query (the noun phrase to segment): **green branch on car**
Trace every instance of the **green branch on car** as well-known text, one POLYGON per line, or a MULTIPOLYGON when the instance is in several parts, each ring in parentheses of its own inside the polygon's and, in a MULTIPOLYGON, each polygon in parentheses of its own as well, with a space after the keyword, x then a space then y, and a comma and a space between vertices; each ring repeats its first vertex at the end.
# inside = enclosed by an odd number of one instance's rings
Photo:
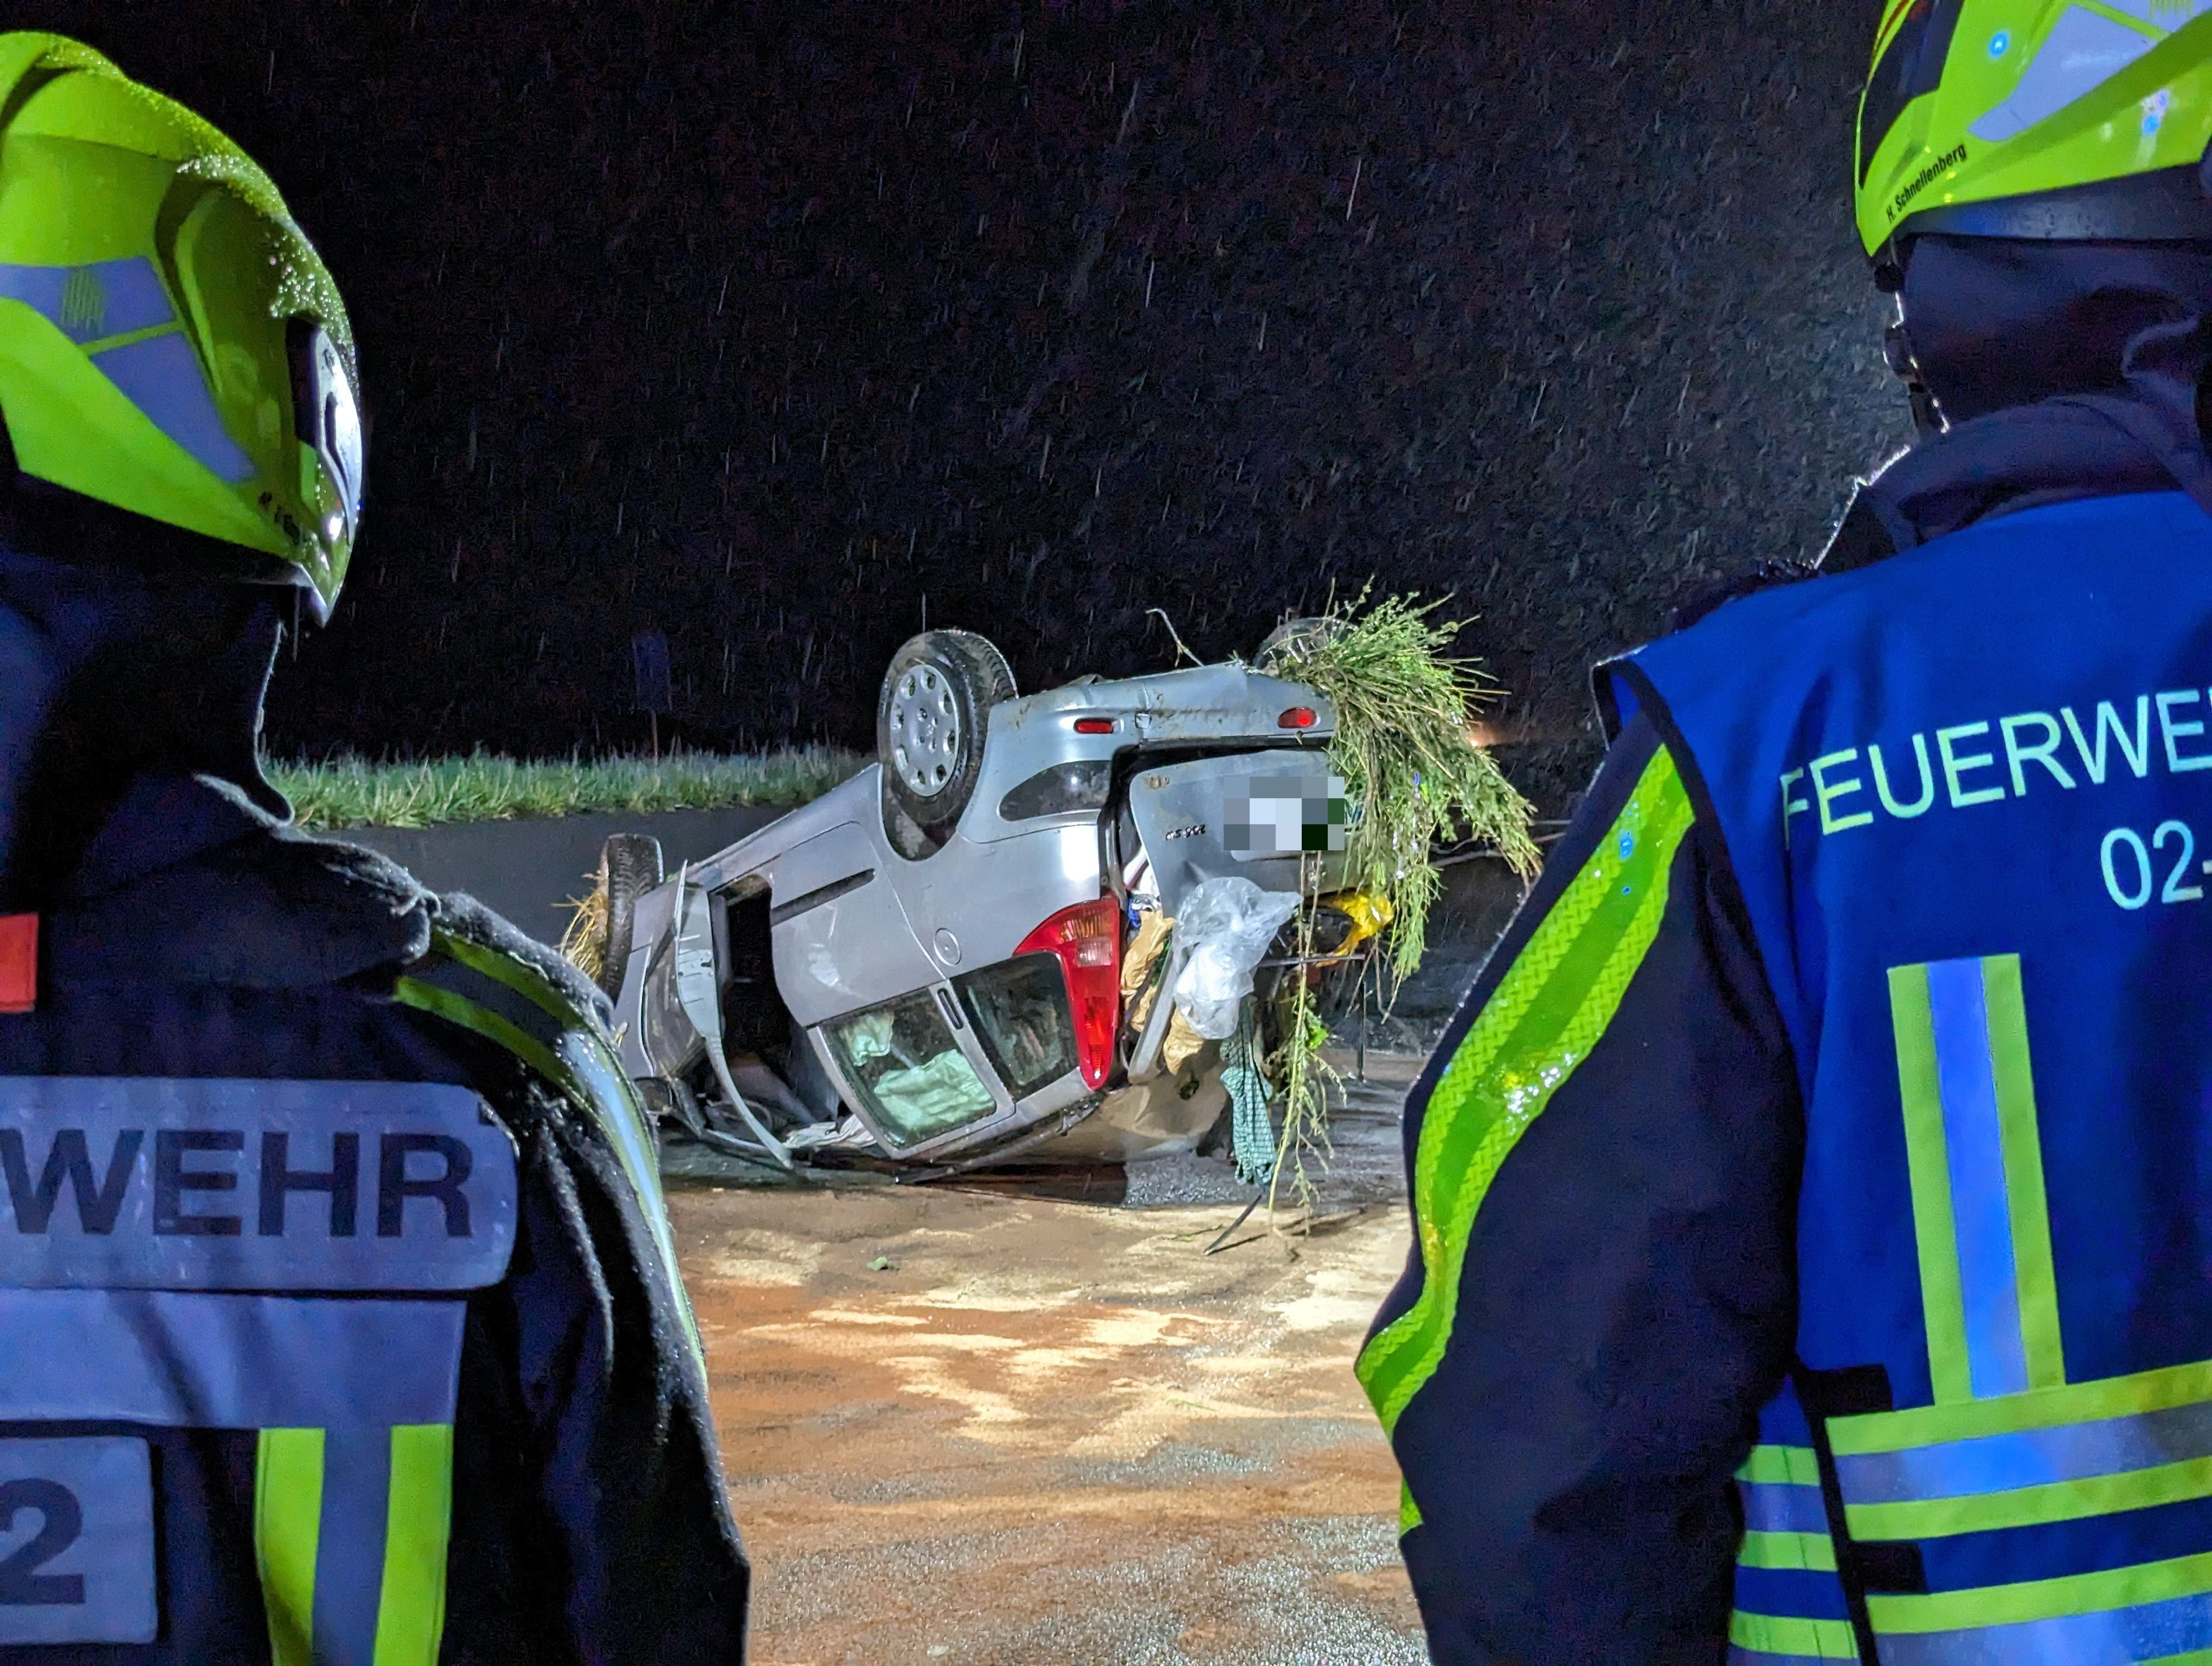
MULTIPOLYGON (((1531 834, 1533 810, 1478 739, 1474 720, 1496 694, 1474 660, 1452 655, 1462 622, 1436 617, 1444 603, 1391 594, 1377 601, 1366 589, 1347 604, 1333 598, 1324 612, 1287 630, 1261 655, 1261 671, 1315 688, 1335 708, 1336 727, 1328 756, 1358 810, 1339 884, 1377 900, 1389 924, 1382 986, 1387 1006, 1425 957, 1429 915, 1443 886, 1435 854, 1438 846, 1470 842, 1500 855, 1524 881, 1534 877, 1540 856, 1531 834)), ((1316 1009, 1310 979, 1295 974, 1282 981, 1268 1073, 1279 1093, 1281 1118, 1271 1206, 1285 1177, 1301 1205, 1311 1206, 1309 1160, 1325 1167, 1329 1152, 1326 1105, 1334 1074, 1321 1056, 1330 1036, 1316 1009)), ((1295 958, 1312 958, 1314 905, 1320 903, 1324 864, 1309 859, 1303 872, 1309 906, 1299 915, 1295 958)))

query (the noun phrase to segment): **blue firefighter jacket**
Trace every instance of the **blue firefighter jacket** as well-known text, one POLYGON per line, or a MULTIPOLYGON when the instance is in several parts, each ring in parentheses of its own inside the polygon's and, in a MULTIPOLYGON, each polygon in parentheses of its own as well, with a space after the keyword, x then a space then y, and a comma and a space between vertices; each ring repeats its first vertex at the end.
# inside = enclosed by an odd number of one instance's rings
MULTIPOLYGON (((1603 688, 1618 739, 1586 804, 1416 1091, 1407 1125, 1416 1245, 1359 1362, 1406 1475, 1404 1547, 1437 1661, 2094 1662, 2212 1657, 2212 516, 2156 467, 2088 470, 2070 490, 2010 494, 1936 456, 1912 467, 1948 507, 1910 548, 1743 598, 1607 668, 1603 688)), ((2095 428, 2094 412, 2042 410, 2025 423, 2095 428)))
POLYGON ((595 991, 466 899, 435 899, 377 856, 299 836, 211 777, 152 772, 131 785, 40 917, 35 1004, 0 1018, 0 1529, 17 1529, 0 1564, 0 1662, 84 1666, 391 1666, 470 1662, 729 1662, 741 1659, 748 1572, 721 1487, 696 1336, 677 1274, 647 1131, 612 1061, 595 991))

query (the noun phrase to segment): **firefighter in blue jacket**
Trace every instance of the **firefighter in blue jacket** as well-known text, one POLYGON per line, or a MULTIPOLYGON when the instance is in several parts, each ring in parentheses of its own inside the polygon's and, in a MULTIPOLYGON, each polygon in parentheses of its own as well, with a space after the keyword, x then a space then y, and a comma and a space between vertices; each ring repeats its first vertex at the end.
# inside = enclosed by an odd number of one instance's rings
POLYGON ((283 624, 335 604, 360 514, 363 459, 352 339, 330 277, 262 171, 206 124, 66 40, 0 33, 0 1662, 114 1666, 433 1666, 433 1663, 723 1663, 741 1658, 748 1570, 720 1483, 698 1339, 677 1272, 647 1131, 613 1057, 598 997, 550 954, 465 900, 434 898, 377 857, 297 834, 255 763, 261 698, 283 624))
POLYGON ((2212 15, 2203 1, 1892 0, 1858 129, 1859 226, 1879 278, 1900 302, 1891 360, 1912 384, 1922 441, 1861 490, 1819 566, 1740 597, 1601 672, 1613 747, 1581 813, 1438 1052, 1408 1115, 1414 1253, 1358 1361, 1406 1478, 1403 1547, 1437 1661, 2028 1663, 2212 1661, 2212 474, 2203 429, 2212 348, 2212 15))

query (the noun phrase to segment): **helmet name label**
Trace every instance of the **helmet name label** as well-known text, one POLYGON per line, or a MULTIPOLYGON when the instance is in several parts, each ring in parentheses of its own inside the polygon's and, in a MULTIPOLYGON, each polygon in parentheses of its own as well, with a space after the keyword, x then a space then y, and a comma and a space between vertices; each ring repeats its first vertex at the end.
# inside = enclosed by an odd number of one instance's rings
POLYGON ((1912 201, 1930 185, 1965 163, 1968 158, 1967 146, 1962 142, 1948 152, 1929 163, 1899 191, 1889 207, 1889 217, 1893 222, 1912 201))

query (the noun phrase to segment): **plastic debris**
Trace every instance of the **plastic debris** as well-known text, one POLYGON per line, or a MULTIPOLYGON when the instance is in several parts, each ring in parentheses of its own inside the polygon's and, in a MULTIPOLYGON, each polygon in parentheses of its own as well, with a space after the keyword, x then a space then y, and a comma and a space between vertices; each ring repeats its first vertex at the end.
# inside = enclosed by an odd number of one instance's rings
POLYGON ((1254 988, 1255 970, 1279 932, 1301 904, 1296 892, 1270 892, 1243 876, 1206 879, 1190 891, 1178 918, 1177 929, 1185 946, 1185 958, 1172 990, 1176 1005, 1198 1035, 1209 1040, 1226 1040, 1237 1030, 1243 1002, 1254 988))

